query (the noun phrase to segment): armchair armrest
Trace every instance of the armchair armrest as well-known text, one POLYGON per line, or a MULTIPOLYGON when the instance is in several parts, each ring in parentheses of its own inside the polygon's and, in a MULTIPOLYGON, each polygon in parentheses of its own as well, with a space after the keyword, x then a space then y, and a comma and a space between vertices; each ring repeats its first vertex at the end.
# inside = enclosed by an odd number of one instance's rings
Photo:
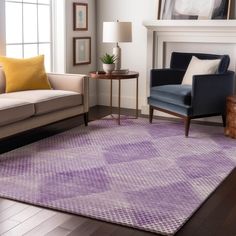
POLYGON ((173 84, 181 84, 182 81, 184 76, 185 72, 184 70, 172 69, 152 69, 151 72, 151 83, 150 85, 151 87, 164 85, 173 84))
POLYGON ((213 114, 224 114, 226 106, 226 98, 234 93, 234 89, 235 73, 231 71, 226 72, 228 73, 222 74, 200 75, 193 76, 192 99, 192 103, 193 111, 194 115, 213 114))
POLYGON ((87 112, 88 112, 89 102, 89 79, 86 75, 74 74, 58 74, 48 73, 47 75, 50 83, 53 89, 71 91, 79 93, 83 95, 84 111, 87 112))

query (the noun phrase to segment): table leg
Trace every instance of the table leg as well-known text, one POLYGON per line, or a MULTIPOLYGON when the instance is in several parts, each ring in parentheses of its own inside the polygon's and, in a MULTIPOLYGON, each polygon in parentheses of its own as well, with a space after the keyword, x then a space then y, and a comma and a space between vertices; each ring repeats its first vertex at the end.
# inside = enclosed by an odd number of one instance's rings
POLYGON ((136 118, 138 118, 138 92, 139 88, 138 81, 138 76, 136 79, 136 118))
POLYGON ((112 101, 113 93, 113 81, 111 77, 110 86, 110 113, 112 117, 113 107, 112 101))
POLYGON ((119 79, 119 86, 118 101, 118 125, 120 125, 120 113, 121 99, 121 79, 119 79))

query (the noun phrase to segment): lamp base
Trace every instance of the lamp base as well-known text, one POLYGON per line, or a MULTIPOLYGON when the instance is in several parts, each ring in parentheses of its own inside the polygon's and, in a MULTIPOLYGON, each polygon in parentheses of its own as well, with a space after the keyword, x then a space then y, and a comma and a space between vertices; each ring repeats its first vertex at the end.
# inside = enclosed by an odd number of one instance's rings
POLYGON ((115 70, 120 70, 121 68, 121 49, 118 44, 117 42, 115 49, 114 47, 113 50, 113 56, 114 54, 116 58, 115 65, 115 70))

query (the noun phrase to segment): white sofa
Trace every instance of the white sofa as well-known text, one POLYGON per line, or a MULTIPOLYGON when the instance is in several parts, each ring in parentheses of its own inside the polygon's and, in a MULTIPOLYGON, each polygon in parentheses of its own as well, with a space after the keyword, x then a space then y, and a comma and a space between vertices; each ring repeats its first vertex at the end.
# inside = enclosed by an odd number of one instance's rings
POLYGON ((19 133, 36 128, 61 120, 79 115, 84 113, 85 125, 87 125, 88 109, 88 77, 84 75, 72 74, 47 74, 50 83, 53 89, 51 90, 34 90, 6 93, 5 92, 5 77, 3 69, 0 67, 0 139, 2 139, 19 133))

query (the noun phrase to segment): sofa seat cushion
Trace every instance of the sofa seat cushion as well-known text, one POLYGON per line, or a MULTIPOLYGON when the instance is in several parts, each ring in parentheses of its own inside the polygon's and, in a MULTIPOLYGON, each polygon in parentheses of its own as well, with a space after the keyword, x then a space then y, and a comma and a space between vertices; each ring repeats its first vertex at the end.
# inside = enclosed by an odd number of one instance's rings
POLYGON ((192 86, 190 85, 162 85, 164 86, 160 86, 152 87, 151 90, 150 97, 154 99, 172 104, 183 106, 191 106, 191 100, 192 86))
POLYGON ((2 126, 13 123, 19 121, 23 120, 30 117, 34 115, 35 111, 34 106, 33 104, 26 101, 24 101, 16 99, 12 99, 2 98, 0 96, 0 126, 2 126))
POLYGON ((31 103, 34 104, 35 110, 35 115, 40 115, 72 107, 77 106, 82 104, 82 95, 78 93, 70 91, 58 90, 30 90, 28 91, 22 91, 10 93, 5 93, 0 95, 0 97, 19 99, 23 101, 26 101, 31 103))

